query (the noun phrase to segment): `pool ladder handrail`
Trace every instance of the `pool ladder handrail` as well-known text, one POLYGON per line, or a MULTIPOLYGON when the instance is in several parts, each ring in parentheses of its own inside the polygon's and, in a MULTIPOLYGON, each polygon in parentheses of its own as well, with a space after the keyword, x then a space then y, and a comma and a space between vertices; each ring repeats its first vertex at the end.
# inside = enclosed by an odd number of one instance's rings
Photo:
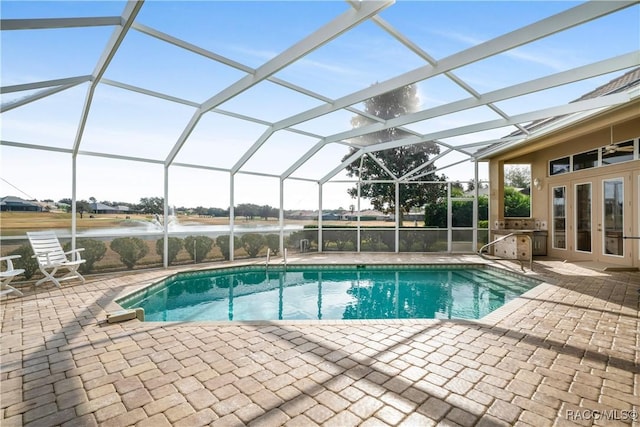
MULTIPOLYGON (((267 250, 265 266, 265 269, 268 270, 270 261, 270 256, 271 252, 269 247, 267 250)), ((286 272, 287 262, 287 248, 284 248, 283 255, 283 262, 285 270, 286 272)))
MULTIPOLYGON (((516 232, 512 232, 504 236, 502 236, 482 246, 478 252, 478 255, 484 259, 489 260, 491 259, 485 257, 483 253, 484 249, 494 245, 499 242, 513 236, 524 236, 528 239, 529 243, 529 267, 531 271, 533 270, 532 266, 533 260, 533 240, 531 236, 527 233, 516 232)), ((515 259, 520 262, 521 268, 525 272, 523 261, 518 258, 515 259)))
POLYGON ((265 267, 267 271, 269 267, 270 257, 270 248, 267 249, 265 267))

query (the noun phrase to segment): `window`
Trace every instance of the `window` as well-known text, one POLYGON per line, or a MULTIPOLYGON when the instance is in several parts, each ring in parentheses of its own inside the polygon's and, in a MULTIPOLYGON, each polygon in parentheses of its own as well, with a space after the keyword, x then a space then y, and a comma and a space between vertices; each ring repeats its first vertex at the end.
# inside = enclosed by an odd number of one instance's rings
POLYGON ((624 256, 623 234, 624 218, 624 183, 622 177, 617 179, 607 180, 603 181, 604 205, 603 226, 604 224, 604 253, 608 255, 624 256))
POLYGON ((571 168, 570 163, 570 158, 569 156, 559 159, 551 160, 549 163, 549 175, 551 176, 570 172, 571 168))
POLYGON ((634 141, 633 140, 609 145, 601 148, 602 152, 602 166, 618 163, 629 161, 633 160, 634 156, 634 141))
POLYGON ((596 167, 598 163, 598 149, 593 150, 583 153, 573 155, 573 170, 576 171, 596 167))
POLYGON ((552 225, 552 242, 553 248, 560 249, 566 249, 566 186, 553 187, 553 209, 552 214, 553 218, 552 225))
POLYGON ((586 252, 591 252, 592 242, 591 220, 592 216, 592 198, 591 183, 582 184, 576 185, 576 250, 586 252))
POLYGON ((504 217, 530 217, 530 204, 531 168, 529 164, 513 164, 504 166, 504 217))

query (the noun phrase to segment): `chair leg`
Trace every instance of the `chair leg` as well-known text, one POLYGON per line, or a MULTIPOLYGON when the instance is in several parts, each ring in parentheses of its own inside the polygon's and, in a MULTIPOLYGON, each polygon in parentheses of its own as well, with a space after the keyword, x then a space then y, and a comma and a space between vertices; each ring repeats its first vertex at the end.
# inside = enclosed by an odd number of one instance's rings
POLYGON ((5 291, 0 293, 2 295, 12 293, 16 293, 20 296, 23 296, 23 293, 19 290, 7 284, 2 284, 2 285, 1 289, 5 291))
POLYGON ((78 278, 83 282, 81 283, 85 283, 85 278, 81 275, 77 269, 70 269, 68 273, 62 277, 62 279, 73 278, 78 278))
POLYGON ((1 283, 0 290, 4 290, 6 292, 2 292, 1 295, 7 294, 15 292, 16 293, 20 296, 23 296, 23 293, 19 290, 14 287, 9 285, 9 283, 13 280, 14 276, 8 278, 5 282, 1 283))
POLYGON ((40 271, 46 276, 35 283, 35 287, 45 282, 49 281, 53 282, 56 287, 60 288, 61 286, 59 282, 54 276, 58 269, 58 267, 54 267, 52 271, 48 272, 45 267, 40 267, 40 271))

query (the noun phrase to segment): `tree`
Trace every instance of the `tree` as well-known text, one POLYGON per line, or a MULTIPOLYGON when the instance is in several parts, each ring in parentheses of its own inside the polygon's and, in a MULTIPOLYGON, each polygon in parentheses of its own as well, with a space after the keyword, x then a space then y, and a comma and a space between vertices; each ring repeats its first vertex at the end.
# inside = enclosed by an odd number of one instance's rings
POLYGON ((278 218, 279 214, 279 210, 268 205, 264 205, 260 207, 260 216, 265 220, 266 220, 270 217, 278 218))
POLYGON ((138 210, 146 214, 151 214, 164 215, 164 197, 146 197, 140 199, 140 202, 138 206, 138 210))
POLYGON ((521 189, 530 187, 531 178, 530 165, 505 165, 505 185, 510 187, 521 188, 521 189))
MULTIPOLYGON (((433 142, 424 142, 380 151, 372 154, 391 172, 397 177, 401 177, 427 162, 430 156, 439 154, 439 147, 433 142)), ((408 85, 378 96, 373 97, 365 101, 365 112, 375 116, 387 120, 417 111, 419 100, 415 85, 408 85)), ((363 183, 361 187, 361 196, 370 200, 375 209, 385 212, 389 212, 395 210, 395 186, 391 184, 377 183, 363 183)), ((424 187, 419 185, 401 185, 399 199, 400 209, 400 218, 413 207, 419 207, 431 200, 435 200, 436 195, 429 192, 429 186, 424 187)), ((362 168, 360 168, 361 158, 355 161, 346 167, 348 176, 355 176, 367 180, 388 180, 392 178, 369 154, 362 159, 362 168)), ((373 132, 357 138, 360 143, 370 145, 405 138, 412 134, 397 128, 390 128, 384 130, 373 132)), ((375 122, 371 119, 361 115, 357 115, 350 120, 354 128, 363 127, 375 122)), ((443 180, 447 178, 439 177, 434 173, 421 177, 425 181, 443 180)), ((420 172, 427 173, 435 169, 435 165, 429 165, 420 172)), ((353 197, 357 197, 357 188, 352 188, 347 191, 353 197)), ((357 151, 355 147, 341 160, 345 160, 357 151)))
POLYGON ((530 217, 530 196, 520 193, 516 188, 510 187, 504 187, 504 217, 530 217))

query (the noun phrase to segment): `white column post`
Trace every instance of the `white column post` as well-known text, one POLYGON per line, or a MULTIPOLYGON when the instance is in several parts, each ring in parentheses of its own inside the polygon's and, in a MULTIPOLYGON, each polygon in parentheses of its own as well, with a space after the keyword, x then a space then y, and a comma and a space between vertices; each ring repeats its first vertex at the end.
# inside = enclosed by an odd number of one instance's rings
POLYGON ((71 249, 74 250, 76 249, 76 241, 77 219, 76 217, 77 213, 76 205, 77 191, 77 155, 72 153, 72 192, 71 211, 72 215, 71 220, 71 249))
POLYGON ((279 189, 280 193, 279 218, 280 235, 279 236, 279 248, 280 254, 284 255, 284 179, 280 177, 280 185, 279 189))
POLYGON ((359 254, 361 250, 361 182, 360 177, 357 183, 357 236, 356 249, 359 254))
POLYGON ((229 239, 229 260, 232 261, 234 260, 234 227, 235 223, 234 198, 234 182, 235 176, 232 171, 230 174, 230 196, 229 219, 230 230, 229 239))
POLYGON ((451 182, 447 182, 447 226, 448 252, 451 253, 452 251, 452 212, 451 189, 451 182))
MULTIPOLYGON (((168 201, 169 187, 169 170, 168 172, 169 167, 165 165, 164 170, 164 192, 163 221, 163 246, 164 250, 163 255, 163 264, 164 268, 168 268, 168 229, 169 205, 168 201)), ((195 258, 195 252, 194 255, 195 258)))
POLYGON ((396 218, 395 225, 395 252, 398 253, 399 251, 399 229, 401 225, 400 222, 400 208, 399 204, 400 196, 400 182, 396 179, 395 186, 395 214, 396 218))
POLYGON ((479 176, 478 163, 476 160, 474 163, 474 192, 473 215, 473 227, 472 248, 473 252, 477 252, 478 246, 478 222, 479 214, 478 210, 479 200, 479 176))
POLYGON ((318 207, 319 205, 318 214, 318 252, 322 252, 323 244, 323 234, 322 230, 323 224, 322 218, 323 214, 323 184, 319 181, 319 196, 318 207))

